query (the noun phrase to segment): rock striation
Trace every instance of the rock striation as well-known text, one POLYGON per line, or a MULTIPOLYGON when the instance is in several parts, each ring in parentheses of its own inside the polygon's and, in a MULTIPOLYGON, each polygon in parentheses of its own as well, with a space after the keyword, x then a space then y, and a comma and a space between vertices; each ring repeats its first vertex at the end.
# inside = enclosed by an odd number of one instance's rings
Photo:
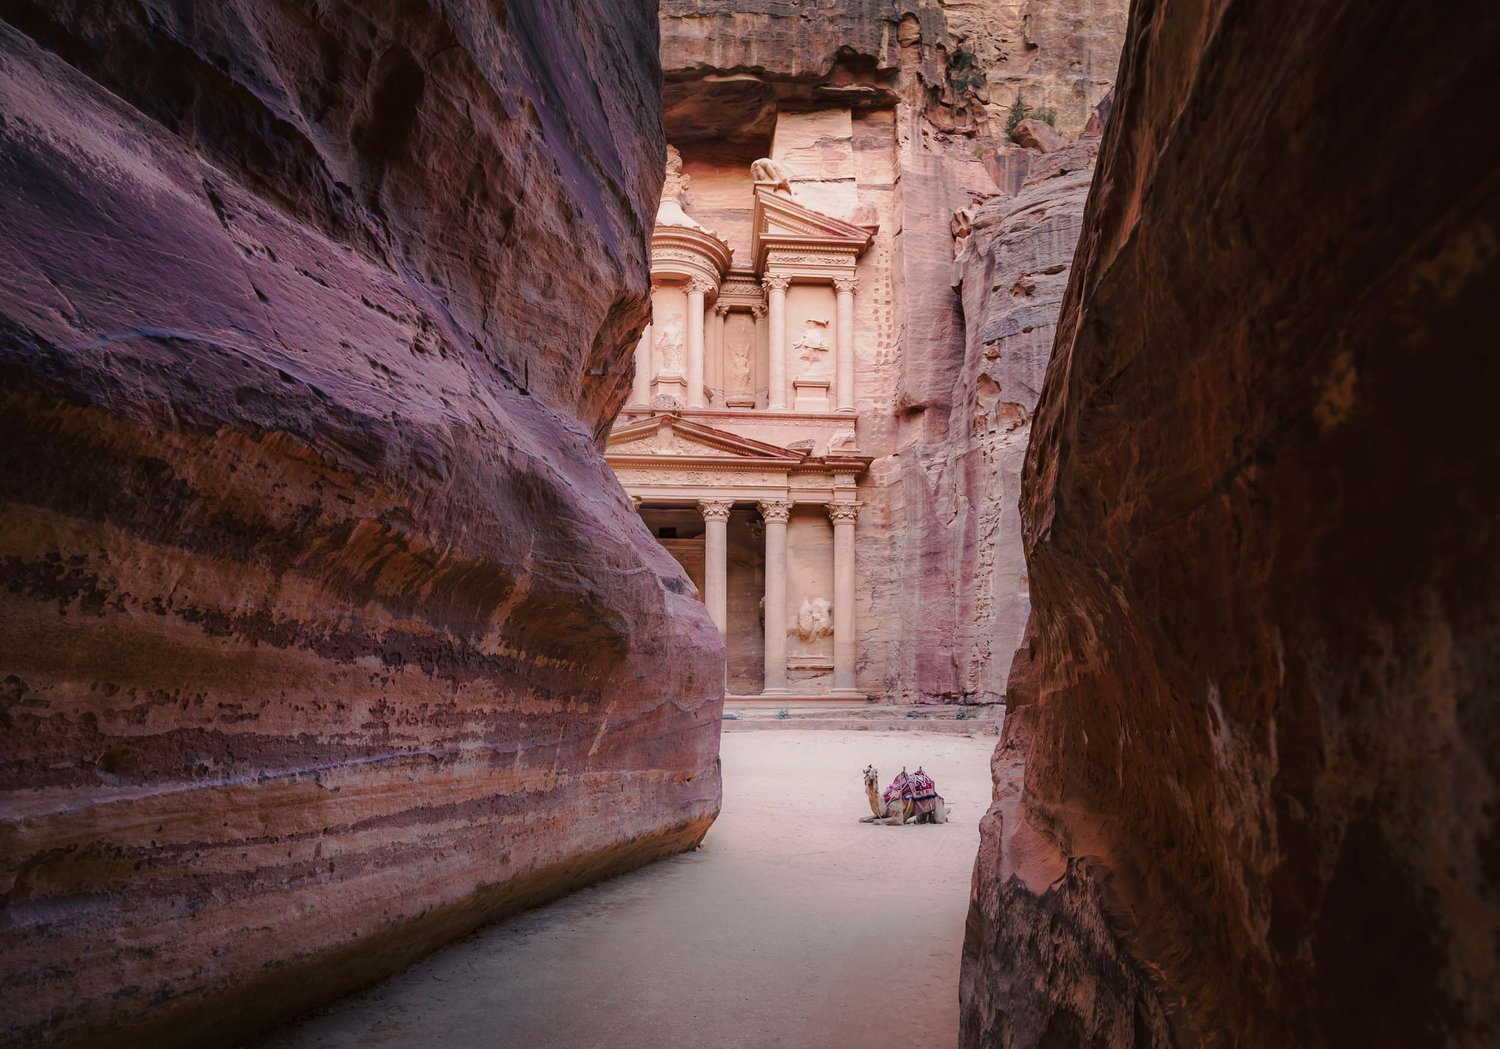
POLYGON ((1027 456, 1021 503, 1034 609, 996 767, 996 803, 984 820, 960 979, 964 1047, 1489 1046, 1500 1030, 1500 726, 1494 701, 1500 628, 1500 437, 1483 422, 1500 365, 1481 338, 1500 285, 1500 161, 1467 133, 1493 111, 1500 19, 1489 5, 1437 9, 1402 3, 1163 3, 1137 4, 1027 456), (1411 163, 1411 142, 1422 141, 1427 162, 1411 163))
POLYGON ((651 539, 599 455, 599 441, 628 392, 633 344, 648 314, 648 233, 663 173, 655 10, 647 1, 581 0, 566 12, 543 2, 376 5, 253 0, 228 5, 18 0, 0 24, 0 489, 0 1045, 218 1045, 401 966, 477 925, 594 879, 694 845, 717 813, 721 642, 680 568, 651 539))

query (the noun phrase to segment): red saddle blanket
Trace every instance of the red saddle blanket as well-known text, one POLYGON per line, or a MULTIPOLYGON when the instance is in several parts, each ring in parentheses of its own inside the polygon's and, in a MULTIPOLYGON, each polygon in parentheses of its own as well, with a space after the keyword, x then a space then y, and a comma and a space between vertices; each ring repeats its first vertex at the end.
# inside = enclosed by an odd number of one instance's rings
POLYGON ((938 797, 935 784, 931 778, 920 768, 914 773, 909 773, 904 770, 899 773, 882 795, 882 799, 887 805, 898 800, 924 801, 938 797))

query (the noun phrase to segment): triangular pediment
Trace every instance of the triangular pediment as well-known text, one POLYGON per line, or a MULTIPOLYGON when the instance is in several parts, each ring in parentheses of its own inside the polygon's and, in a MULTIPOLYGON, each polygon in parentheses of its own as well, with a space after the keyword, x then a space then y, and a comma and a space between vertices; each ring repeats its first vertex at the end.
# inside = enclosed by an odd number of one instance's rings
POLYGON ((756 190, 753 229, 757 236, 809 238, 822 242, 842 242, 863 252, 873 238, 873 230, 817 211, 790 198, 765 189, 756 190))
POLYGON ((646 456, 762 461, 769 465, 805 459, 806 453, 758 441, 671 415, 656 415, 639 420, 611 431, 606 444, 606 458, 646 456))

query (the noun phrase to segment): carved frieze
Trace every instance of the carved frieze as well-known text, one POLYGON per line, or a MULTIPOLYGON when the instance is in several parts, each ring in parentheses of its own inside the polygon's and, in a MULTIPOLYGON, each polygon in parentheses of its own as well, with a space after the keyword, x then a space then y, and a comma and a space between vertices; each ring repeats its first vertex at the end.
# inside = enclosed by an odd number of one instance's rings
POLYGON ((786 482, 786 471, 772 471, 742 470, 725 471, 709 468, 646 468, 628 464, 615 464, 614 468, 624 484, 630 487, 702 486, 710 487, 761 488, 785 486, 786 482))

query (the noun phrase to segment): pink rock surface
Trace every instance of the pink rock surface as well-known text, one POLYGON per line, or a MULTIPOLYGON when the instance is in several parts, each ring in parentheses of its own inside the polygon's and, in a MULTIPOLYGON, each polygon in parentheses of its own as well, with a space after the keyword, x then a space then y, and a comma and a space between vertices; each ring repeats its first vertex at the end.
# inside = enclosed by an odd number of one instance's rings
POLYGON ((718 811, 719 638, 677 566, 650 538, 599 455, 597 441, 628 391, 631 346, 647 312, 647 233, 662 173, 653 5, 586 0, 566 17, 544 3, 306 6, 269 0, 195 6, 123 3, 11 4, 0 23, 0 401, 0 842, 1 1045, 215 1045, 389 971, 480 924, 590 880, 693 845, 718 811))
POLYGON ((996 801, 983 825, 961 980, 965 1047, 1483 1047, 1500 1032, 1500 722, 1495 701, 1500 610, 1500 436, 1486 421, 1500 366, 1485 334, 1500 287, 1500 164, 1467 133, 1494 110, 1500 18, 1492 4, 1169 2, 1137 5, 1026 460, 1022 505, 1033 598, 1032 689, 1018 689, 996 760, 996 801))
MULTIPOLYGON (((1087 172, 1056 157, 1087 164, 1093 154, 1065 148, 1043 155, 1003 141, 1007 110, 1019 91, 1033 107, 1055 109, 1061 133, 1075 137, 1110 84, 1124 28, 1124 0, 1053 0, 1047 3, 825 0, 814 5, 772 0, 663 0, 662 35, 667 133, 690 160, 716 152, 741 168, 769 148, 778 106, 799 116, 846 107, 854 112, 854 180, 862 207, 881 224, 863 271, 856 339, 860 390, 858 435, 862 452, 876 458, 860 487, 859 565, 859 686, 867 693, 904 702, 999 702, 1011 653, 1020 641, 1027 612, 1026 577, 1015 508, 1020 462, 1052 323, 1004 338, 1005 360, 979 363, 989 306, 960 300, 953 289, 965 278, 954 266, 953 216, 1001 190, 1015 195, 1026 179, 1083 172, 1068 183, 1075 230, 1087 172), (1019 429, 990 410, 1001 404, 1021 406, 1019 429), (977 388, 981 372, 1005 391, 977 388), (1000 171, 1011 149, 1022 158, 1000 171)), ((1036 193, 1037 216, 1017 215, 1015 236, 1023 240, 1033 219, 1045 241, 1019 247, 1015 268, 1066 265, 1073 243, 1058 232, 1047 198, 1060 182, 1036 193)), ((707 224, 734 233, 705 176, 694 185, 707 224)), ((1055 308, 1066 280, 1066 268, 1044 274, 1037 302, 1055 308)))

